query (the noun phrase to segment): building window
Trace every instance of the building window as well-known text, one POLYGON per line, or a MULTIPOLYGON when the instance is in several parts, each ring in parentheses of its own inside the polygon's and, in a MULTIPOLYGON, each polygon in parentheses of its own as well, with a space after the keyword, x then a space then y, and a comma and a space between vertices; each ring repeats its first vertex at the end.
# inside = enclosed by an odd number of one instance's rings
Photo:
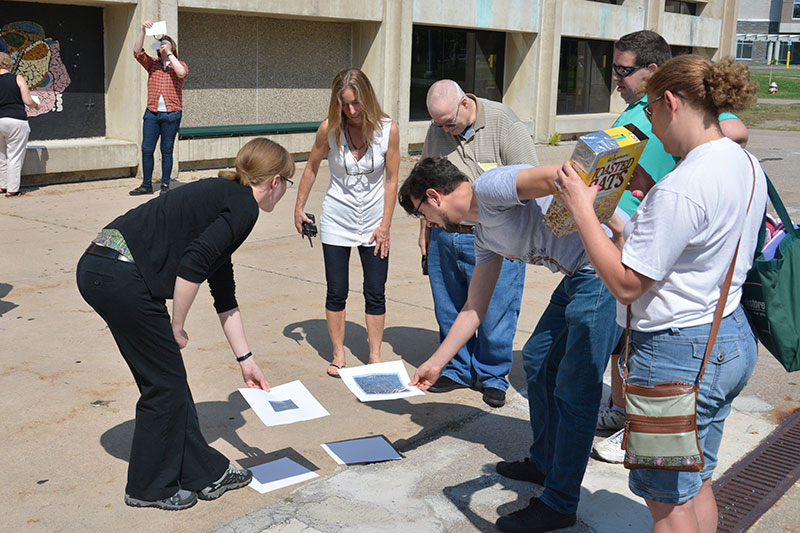
POLYGON ((794 0, 793 3, 793 12, 792 19, 796 19, 800 18, 800 0, 794 0))
POLYGON ((505 52, 505 34, 500 32, 478 31, 415 25, 412 34, 411 84, 410 91, 410 120, 430 120, 426 105, 427 91, 434 82, 443 79, 451 79, 457 82, 466 92, 495 101, 502 101, 505 52))
POLYGON ((676 0, 665 0, 665 12, 676 13, 680 14, 693 15, 697 15, 697 5, 691 2, 676 0))
POLYGON ((692 54, 694 49, 690 46, 670 45, 672 57, 676 57, 682 55, 692 54))
MULTIPOLYGON (((800 45, 797 41, 793 41, 791 45, 791 55, 789 59, 790 64, 800 64, 800 45)), ((788 42, 780 42, 779 55, 779 63, 785 63, 787 59, 787 54, 790 48, 788 42)))
POLYGON ((753 41, 737 41, 736 60, 752 60, 753 41))
POLYGON ((611 66, 613 54, 613 46, 611 42, 568 38, 563 38, 561 42, 560 64, 558 85, 557 114, 603 113, 608 112, 611 89, 611 66))

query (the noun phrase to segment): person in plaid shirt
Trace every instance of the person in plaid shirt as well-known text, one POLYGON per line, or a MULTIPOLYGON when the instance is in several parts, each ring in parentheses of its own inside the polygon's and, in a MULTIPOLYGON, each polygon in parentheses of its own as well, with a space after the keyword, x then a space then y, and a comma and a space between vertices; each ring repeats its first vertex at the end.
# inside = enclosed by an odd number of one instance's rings
POLYGON ((173 148, 182 117, 182 89, 188 70, 186 63, 178 59, 176 42, 168 36, 162 36, 156 59, 146 54, 143 45, 146 29, 152 26, 152 22, 145 21, 134 43, 134 56, 148 73, 148 91, 147 106, 143 118, 142 163, 143 180, 142 185, 131 191, 130 196, 153 194, 152 179, 155 145, 159 138, 162 157, 162 172, 160 194, 169 191, 170 174, 173 164, 173 148))

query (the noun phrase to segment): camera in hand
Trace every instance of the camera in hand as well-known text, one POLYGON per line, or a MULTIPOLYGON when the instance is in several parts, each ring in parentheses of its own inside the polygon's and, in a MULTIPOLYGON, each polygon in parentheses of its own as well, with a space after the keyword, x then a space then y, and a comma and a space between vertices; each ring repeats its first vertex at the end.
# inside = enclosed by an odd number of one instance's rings
POLYGON ((315 219, 314 215, 309 213, 304 214, 309 218, 311 222, 302 222, 302 231, 303 237, 308 237, 310 245, 313 249, 313 242, 311 238, 317 236, 318 232, 317 227, 315 223, 315 219))

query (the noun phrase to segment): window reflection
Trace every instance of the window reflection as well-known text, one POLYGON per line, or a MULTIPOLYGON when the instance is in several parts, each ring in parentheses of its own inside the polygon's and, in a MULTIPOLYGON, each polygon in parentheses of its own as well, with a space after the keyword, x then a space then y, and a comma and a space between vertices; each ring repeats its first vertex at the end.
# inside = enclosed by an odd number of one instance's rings
POLYGON ((466 92, 495 101, 502 101, 503 71, 505 56, 505 34, 500 32, 476 31, 449 28, 415 25, 412 34, 412 51, 410 105, 410 120, 429 120, 426 105, 426 97, 429 87, 436 81, 443 79, 451 79, 457 82, 466 92))

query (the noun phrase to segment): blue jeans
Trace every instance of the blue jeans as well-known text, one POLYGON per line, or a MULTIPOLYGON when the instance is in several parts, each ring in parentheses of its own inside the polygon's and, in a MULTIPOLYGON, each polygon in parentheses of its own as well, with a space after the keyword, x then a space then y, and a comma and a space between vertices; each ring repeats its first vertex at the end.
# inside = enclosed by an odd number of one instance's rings
POLYGON ((142 158, 143 186, 147 187, 152 186, 152 177, 154 166, 154 154, 156 143, 160 137, 160 143, 162 174, 161 180, 162 186, 169 186, 170 176, 173 164, 173 153, 174 143, 180 126, 182 111, 164 112, 154 113, 146 108, 143 118, 142 158))
MULTIPOLYGON (((756 340, 743 309, 739 306, 734 312, 722 319, 719 332, 700 384, 697 405, 698 436, 705 463, 702 472, 679 472, 651 469, 637 469, 629 472, 629 486, 633 493, 649 500, 669 504, 678 504, 688 501, 698 493, 703 480, 710 478, 716 465, 725 420, 731 409, 731 403, 745 386, 755 367, 757 356, 756 340)), ((629 361, 629 382, 649 386, 665 381, 695 382, 701 367, 711 324, 669 330, 647 333, 632 331, 629 361)))
MULTIPOLYGON (((526 264, 504 259, 500 275, 486 314, 477 332, 444 368, 442 375, 469 387, 479 383, 484 386, 505 390, 510 386, 506 378, 513 361, 513 343, 523 293, 526 264)), ((440 336, 442 340, 446 337, 454 321, 467 299, 468 287, 475 267, 474 234, 447 233, 439 228, 432 228, 428 259, 429 275, 440 336)))
POLYGON ((547 307, 523 350, 523 364, 526 372, 533 442, 530 451, 531 459, 540 471, 547 474, 540 500, 560 513, 574 513, 578 505, 581 484, 591 451, 602 394, 602 377, 609 358, 623 331, 616 323, 616 301, 593 270, 580 270, 572 276, 565 276, 553 293, 547 307))

